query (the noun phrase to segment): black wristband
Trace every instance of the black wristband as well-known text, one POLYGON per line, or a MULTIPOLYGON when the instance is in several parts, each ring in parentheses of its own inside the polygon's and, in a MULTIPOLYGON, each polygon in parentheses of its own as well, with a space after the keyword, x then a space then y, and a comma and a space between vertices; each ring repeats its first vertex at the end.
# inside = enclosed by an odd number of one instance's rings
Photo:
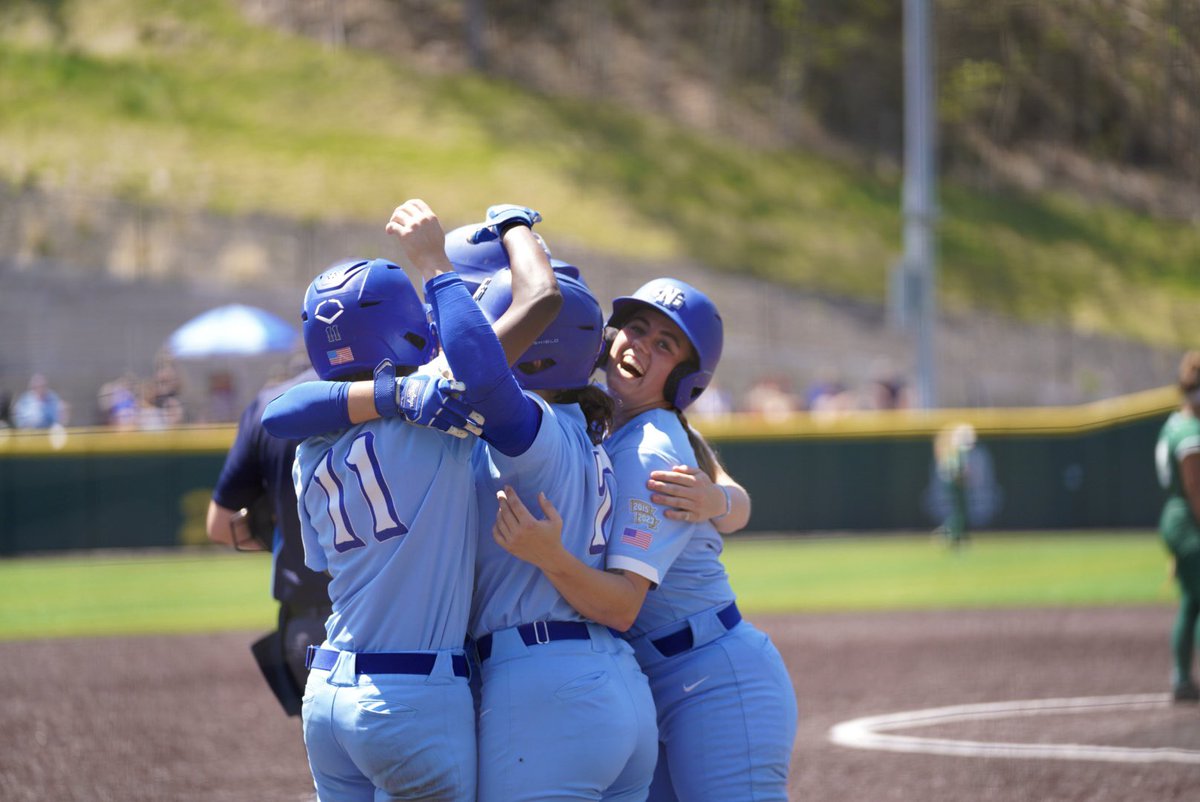
POLYGON ((519 219, 510 219, 496 226, 498 236, 502 239, 506 232, 515 226, 522 226, 528 228, 532 228, 529 222, 519 219))

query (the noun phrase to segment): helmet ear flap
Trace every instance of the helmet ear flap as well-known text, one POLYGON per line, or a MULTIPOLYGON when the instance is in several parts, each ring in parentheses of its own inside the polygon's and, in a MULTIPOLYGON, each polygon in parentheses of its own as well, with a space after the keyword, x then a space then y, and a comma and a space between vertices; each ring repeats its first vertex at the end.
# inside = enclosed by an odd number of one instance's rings
POLYGON ((668 375, 665 381, 663 391, 665 399, 676 409, 683 409, 691 399, 687 399, 684 404, 680 405, 678 396, 681 382, 695 373, 699 367, 697 363, 690 359, 675 366, 668 375))
POLYGON ((600 370, 605 369, 609 361, 612 345, 619 330, 610 326, 605 328, 600 351, 597 357, 593 370, 600 370))

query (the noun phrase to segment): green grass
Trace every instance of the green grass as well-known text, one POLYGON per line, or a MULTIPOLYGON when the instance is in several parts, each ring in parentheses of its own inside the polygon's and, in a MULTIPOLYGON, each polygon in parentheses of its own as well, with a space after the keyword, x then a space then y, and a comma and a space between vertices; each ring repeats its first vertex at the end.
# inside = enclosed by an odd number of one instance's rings
MULTIPOLYGON (((613 105, 537 95, 515 85, 471 75, 435 76, 376 55, 340 49, 250 25, 228 0, 67 0, 51 3, 18 0, 0 5, 0 180, 87 193, 112 193, 184 209, 203 207, 232 214, 263 210, 303 220, 348 218, 383 221, 399 200, 424 196, 449 223, 466 223, 498 199, 533 203, 546 215, 542 230, 552 244, 566 242, 621 257, 648 260, 690 258, 719 269, 750 273, 805 287, 876 300, 885 297, 888 268, 901 252, 898 177, 822 158, 800 150, 764 151, 698 133, 664 119, 629 114, 613 105)), ((1196 342, 1200 324, 1193 311, 1200 297, 1200 226, 1167 222, 1070 198, 970 191, 947 181, 942 190, 941 300, 954 309, 978 307, 1173 345, 1196 342)), ((55 225, 94 226, 83 203, 80 219, 55 225)))
POLYGON ((124 552, 116 556, 84 556, 21 558, 0 561, 0 639, 198 632, 252 628, 272 629, 277 609, 270 597, 270 559, 264 555, 230 554, 214 550, 142 553, 124 552))
POLYGON ((866 610, 989 607, 1025 607, 1171 603, 1176 593, 1167 580, 1167 557, 1154 532, 1113 534, 981 534, 958 552, 950 551, 927 535, 824 539, 799 541, 769 540, 728 541, 724 559, 740 601, 749 610, 780 612, 803 610, 866 610))
MULTIPOLYGON (((779 612, 1166 604, 1175 603, 1175 589, 1166 581, 1166 557, 1154 533, 1125 533, 1109 535, 981 535, 961 552, 951 553, 926 537, 875 537, 789 540, 729 539, 724 558, 743 609, 748 612, 779 612)), ((269 597, 269 561, 265 556, 234 554, 204 549, 184 552, 123 553, 119 555, 21 558, 0 561, 0 639, 219 631, 234 629, 270 629, 276 609, 269 597)))

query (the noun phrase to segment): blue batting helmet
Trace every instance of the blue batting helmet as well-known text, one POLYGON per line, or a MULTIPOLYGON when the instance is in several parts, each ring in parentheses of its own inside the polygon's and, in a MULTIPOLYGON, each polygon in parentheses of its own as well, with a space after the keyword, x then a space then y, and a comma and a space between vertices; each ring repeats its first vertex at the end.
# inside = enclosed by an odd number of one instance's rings
POLYGON ((664 387, 664 397, 677 409, 682 411, 696 399, 710 383, 721 356, 723 345, 723 322, 718 310, 709 297, 699 290, 683 281, 671 278, 658 278, 642 286, 631 296, 617 297, 613 302, 613 311, 607 325, 614 328, 621 328, 638 309, 649 308, 664 314, 681 329, 692 345, 695 357, 678 365, 669 376, 664 387))
POLYGON ((338 262, 314 278, 306 293, 302 315, 304 340, 311 363, 321 379, 330 380, 371 371, 385 358, 399 366, 418 366, 430 360, 433 349, 433 340, 423 304, 406 274, 398 265, 382 259, 338 262))
MULTIPOLYGON (((578 268, 558 260, 552 260, 563 303, 559 313, 528 350, 521 355, 514 365, 514 374, 520 386, 526 389, 575 389, 587 386, 603 344, 603 316, 599 303, 579 274, 578 268)), ((511 306, 512 296, 511 271, 506 269, 497 272, 481 285, 475 297, 485 316, 493 323, 511 306)))
POLYGON ((477 243, 470 242, 470 237, 483 226, 481 222, 456 228, 445 235, 445 254, 459 275, 473 294, 481 283, 496 272, 509 266, 508 254, 499 239, 494 239, 477 243))
MULTIPOLYGON (((485 223, 474 223, 454 229, 446 234, 444 247, 447 257, 470 291, 474 294, 482 282, 497 272, 510 266, 507 252, 499 238, 477 243, 471 242, 470 237, 482 227, 485 223)), ((550 252, 544 241, 535 231, 534 235, 540 242, 549 257, 550 252)), ((551 260, 554 267, 567 264, 556 260, 551 260)), ((571 267, 577 277, 579 270, 571 267)))

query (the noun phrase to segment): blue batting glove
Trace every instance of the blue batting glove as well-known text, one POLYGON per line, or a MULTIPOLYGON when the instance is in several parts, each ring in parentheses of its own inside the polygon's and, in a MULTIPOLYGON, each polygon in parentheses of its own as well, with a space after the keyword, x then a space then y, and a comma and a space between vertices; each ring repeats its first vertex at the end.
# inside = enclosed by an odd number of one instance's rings
POLYGON ((418 373, 399 378, 395 387, 395 404, 397 411, 413 424, 430 427, 461 439, 471 435, 480 435, 484 418, 459 398, 466 388, 462 382, 418 373))
POLYGON ((486 214, 486 220, 482 227, 473 233, 469 239, 473 244, 477 244, 499 238, 507 228, 513 225, 524 225, 531 228, 535 224, 542 220, 540 213, 528 207, 512 204, 498 204, 488 208, 486 214))
POLYGON ((404 417, 408 421, 440 430, 461 438, 469 434, 480 435, 484 417, 458 398, 465 389, 465 384, 428 373, 417 374, 397 378, 395 366, 390 359, 384 359, 374 369, 374 406, 382 418, 404 417))
POLYGON ((444 405, 432 427, 445 432, 460 439, 465 439, 468 435, 481 436, 485 419, 482 414, 472 409, 469 405, 457 398, 447 398, 444 405))

